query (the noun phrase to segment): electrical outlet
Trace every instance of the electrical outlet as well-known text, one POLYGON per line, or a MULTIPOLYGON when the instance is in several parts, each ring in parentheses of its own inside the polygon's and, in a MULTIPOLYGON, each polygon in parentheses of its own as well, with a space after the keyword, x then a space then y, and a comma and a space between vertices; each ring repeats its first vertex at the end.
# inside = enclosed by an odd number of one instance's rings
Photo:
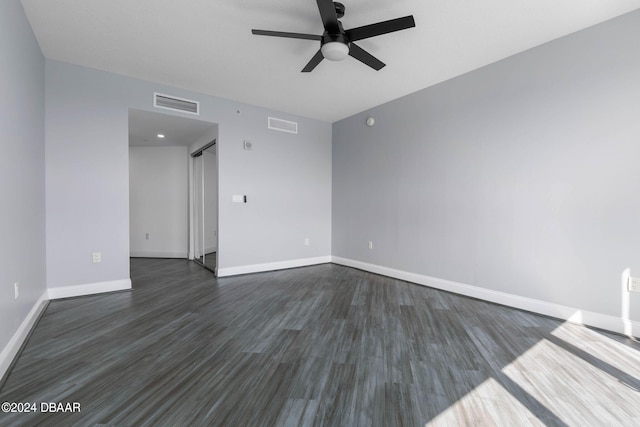
POLYGON ((310 242, 310 239, 309 238, 305 238, 304 240, 304 244, 305 246, 309 246, 310 242))
POLYGON ((628 291, 633 292, 640 292, 640 278, 634 277, 629 277, 628 280, 628 291))
POLYGON ((17 300, 19 296, 19 282, 15 282, 14 285, 15 300, 17 300))
POLYGON ((373 249, 373 242, 371 241, 368 242, 368 247, 369 249, 373 249))
POLYGON ((100 263, 101 261, 101 252, 93 252, 92 256, 93 262, 94 263, 100 263))

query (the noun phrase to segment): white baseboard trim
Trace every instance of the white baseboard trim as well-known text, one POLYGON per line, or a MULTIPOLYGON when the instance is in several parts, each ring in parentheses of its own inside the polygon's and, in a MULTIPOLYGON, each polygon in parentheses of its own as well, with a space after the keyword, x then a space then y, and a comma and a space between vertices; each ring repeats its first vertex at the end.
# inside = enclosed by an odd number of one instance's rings
POLYGON ((307 266, 332 262, 332 256, 323 256, 321 257, 307 258, 290 260, 270 263, 266 263, 224 268, 219 268, 217 272, 217 277, 223 277, 244 274, 268 271, 307 266))
POLYGON ((332 263, 338 264, 422 285, 516 308, 557 318, 581 325, 590 326, 626 335, 640 337, 640 322, 630 320, 619 317, 580 309, 507 293, 423 275, 340 257, 331 256, 332 263))
POLYGON ((130 279, 121 279, 123 280, 118 280, 86 284, 69 286, 52 288, 48 288, 48 298, 49 300, 64 298, 80 296, 130 289, 132 287, 130 279))
POLYGON ((165 252, 143 251, 130 251, 130 257, 137 258, 179 258, 184 259, 188 258, 188 252, 165 252))
POLYGON ((46 305, 48 292, 45 290, 35 303, 23 321, 0 354, 0 379, 4 377, 22 346, 46 305))

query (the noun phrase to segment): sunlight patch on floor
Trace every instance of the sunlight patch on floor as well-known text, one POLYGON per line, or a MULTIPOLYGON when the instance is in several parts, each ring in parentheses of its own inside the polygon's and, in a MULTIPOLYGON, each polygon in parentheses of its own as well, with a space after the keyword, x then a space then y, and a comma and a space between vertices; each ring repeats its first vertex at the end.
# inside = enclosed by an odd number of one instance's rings
POLYGON ((494 378, 489 378, 478 386, 425 425, 429 427, 454 426, 544 426, 518 399, 513 396, 494 378))
POLYGON ((540 341, 502 369, 504 373, 528 394, 563 421, 577 419, 588 413, 599 419, 619 418, 625 420, 637 419, 631 408, 637 405, 640 370, 640 352, 612 339, 606 344, 602 343, 602 337, 599 332, 566 322, 551 332, 549 337, 540 341), (610 394, 613 389, 617 390, 615 398, 608 399, 608 407, 602 404, 602 394, 610 394), (619 352, 625 352, 630 357, 620 360, 619 352), (548 396, 557 396, 550 400, 548 396), (620 383, 626 387, 620 388, 620 383))
MULTIPOLYGON (((602 364, 609 376, 613 376, 613 380, 620 381, 620 377, 624 375, 632 377, 640 381, 640 350, 624 343, 625 337, 615 337, 600 331, 569 324, 564 322, 550 334, 554 337, 556 337, 566 343, 571 347, 583 351, 582 356, 586 356, 588 361, 602 364)), ((581 356, 580 363, 587 363, 581 356)), ((633 339, 629 338, 630 341, 636 341, 633 339)))

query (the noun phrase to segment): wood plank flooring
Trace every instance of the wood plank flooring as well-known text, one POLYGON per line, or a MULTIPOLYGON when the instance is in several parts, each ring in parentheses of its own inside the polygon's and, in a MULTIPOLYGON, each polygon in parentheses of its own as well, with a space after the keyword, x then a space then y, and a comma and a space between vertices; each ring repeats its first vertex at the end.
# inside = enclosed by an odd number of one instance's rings
POLYGON ((80 413, 0 413, 0 426, 140 426, 386 426, 463 425, 640 426, 640 344, 633 340, 541 316, 331 264, 218 279, 202 267, 184 260, 132 259, 133 291, 51 301, 0 393, 0 402, 45 402, 81 403, 80 413))

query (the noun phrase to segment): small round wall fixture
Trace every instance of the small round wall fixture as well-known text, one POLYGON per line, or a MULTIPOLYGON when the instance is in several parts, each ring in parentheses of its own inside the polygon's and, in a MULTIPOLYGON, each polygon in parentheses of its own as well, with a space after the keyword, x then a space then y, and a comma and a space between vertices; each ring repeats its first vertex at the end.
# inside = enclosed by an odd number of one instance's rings
POLYGON ((372 117, 368 117, 366 120, 366 125, 370 127, 374 126, 375 122, 375 119, 372 117))

